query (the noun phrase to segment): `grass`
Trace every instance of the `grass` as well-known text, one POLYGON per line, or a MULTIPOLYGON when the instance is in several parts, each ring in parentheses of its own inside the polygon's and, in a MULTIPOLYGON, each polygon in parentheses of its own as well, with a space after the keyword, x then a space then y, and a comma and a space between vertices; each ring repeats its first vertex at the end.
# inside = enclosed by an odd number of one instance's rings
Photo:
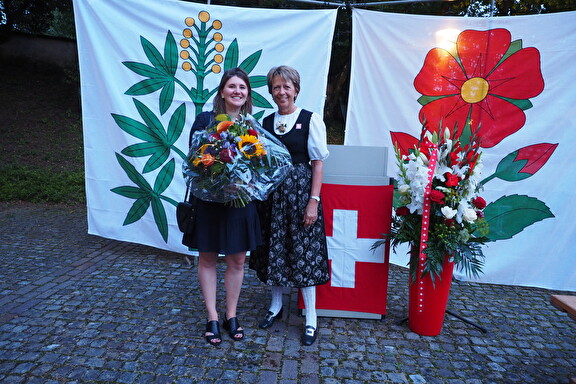
POLYGON ((68 204, 85 203, 85 196, 84 175, 84 171, 67 171, 51 172, 46 169, 40 169, 27 166, 16 165, 0 168, 0 179, 2 182, 0 185, 0 201, 26 201, 36 203, 61 203, 68 204))

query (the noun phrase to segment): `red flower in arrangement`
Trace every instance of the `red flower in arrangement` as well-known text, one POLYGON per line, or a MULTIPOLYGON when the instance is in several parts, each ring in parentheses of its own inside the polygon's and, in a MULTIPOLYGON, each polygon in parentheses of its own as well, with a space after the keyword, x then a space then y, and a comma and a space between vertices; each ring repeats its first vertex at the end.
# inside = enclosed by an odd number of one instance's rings
POLYGON ((479 196, 472 200, 473 206, 480 210, 484 209, 487 205, 485 199, 479 196))
POLYGON ((445 175, 446 179, 445 185, 448 187, 454 187, 458 185, 460 181, 460 178, 456 175, 450 173, 446 173, 445 175))
POLYGON ((247 132, 248 134, 253 136, 258 137, 258 134, 256 130, 252 129, 248 129, 247 132))
POLYGON ((405 206, 400 206, 402 207, 398 207, 395 212, 397 216, 404 216, 409 214, 410 212, 410 210, 405 206))
POLYGON ((540 94, 544 88, 544 82, 541 72, 539 51, 533 47, 521 48, 521 40, 511 43, 511 33, 505 29, 494 29, 486 31, 467 30, 460 33, 457 39, 455 50, 435 48, 428 52, 422 68, 414 80, 414 86, 423 96, 420 100, 423 105, 419 115, 420 121, 431 131, 438 131, 440 125, 451 127, 458 126, 458 138, 467 125, 481 137, 481 145, 485 148, 492 147, 521 128, 525 122, 524 110, 532 107, 529 99, 540 94))
POLYGON ((438 190, 432 190, 430 194, 430 198, 432 202, 439 204, 442 204, 444 201, 445 194, 442 192, 438 190))

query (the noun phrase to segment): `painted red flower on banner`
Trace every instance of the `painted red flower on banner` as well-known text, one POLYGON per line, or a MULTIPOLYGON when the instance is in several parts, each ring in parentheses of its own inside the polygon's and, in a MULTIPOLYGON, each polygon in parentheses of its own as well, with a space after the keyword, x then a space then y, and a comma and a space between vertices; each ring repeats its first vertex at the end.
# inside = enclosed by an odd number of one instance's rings
POLYGON ((511 43, 511 33, 505 29, 493 29, 486 31, 467 30, 460 33, 457 39, 455 49, 450 51, 440 48, 435 48, 428 52, 422 68, 414 80, 415 89, 423 95, 418 101, 423 105, 419 114, 420 121, 431 131, 437 131, 441 123, 443 127, 453 127, 457 124, 459 130, 458 137, 467 126, 481 137, 481 146, 485 148, 493 147, 505 138, 522 128, 526 119, 524 111, 532 106, 528 99, 536 96, 544 90, 544 82, 541 72, 539 51, 535 48, 522 48, 520 39, 511 43))

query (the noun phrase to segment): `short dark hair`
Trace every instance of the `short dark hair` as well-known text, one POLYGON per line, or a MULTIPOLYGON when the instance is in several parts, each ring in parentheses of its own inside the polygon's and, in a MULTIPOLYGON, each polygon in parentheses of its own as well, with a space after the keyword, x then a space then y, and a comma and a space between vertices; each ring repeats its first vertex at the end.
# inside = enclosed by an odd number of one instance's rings
POLYGON ((222 97, 222 92, 227 82, 233 77, 238 77, 246 83, 248 91, 245 104, 241 108, 240 113, 244 115, 253 113, 252 112, 253 103, 252 98, 252 92, 249 77, 247 73, 242 69, 238 67, 229 69, 224 72, 221 79, 216 96, 214 97, 213 108, 216 115, 226 113, 226 108, 225 103, 222 97))

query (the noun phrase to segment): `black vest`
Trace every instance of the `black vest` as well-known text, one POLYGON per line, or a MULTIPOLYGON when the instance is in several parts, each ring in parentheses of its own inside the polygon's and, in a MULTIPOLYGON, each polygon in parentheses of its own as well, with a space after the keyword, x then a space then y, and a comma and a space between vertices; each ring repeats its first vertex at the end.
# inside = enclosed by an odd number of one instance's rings
POLYGON ((308 154, 308 140, 310 123, 312 115, 312 112, 302 109, 297 119, 295 124, 289 132, 283 135, 277 135, 274 131, 274 113, 263 119, 263 128, 265 129, 279 139, 287 148, 291 156, 293 164, 304 163, 310 163, 310 158, 308 154))

